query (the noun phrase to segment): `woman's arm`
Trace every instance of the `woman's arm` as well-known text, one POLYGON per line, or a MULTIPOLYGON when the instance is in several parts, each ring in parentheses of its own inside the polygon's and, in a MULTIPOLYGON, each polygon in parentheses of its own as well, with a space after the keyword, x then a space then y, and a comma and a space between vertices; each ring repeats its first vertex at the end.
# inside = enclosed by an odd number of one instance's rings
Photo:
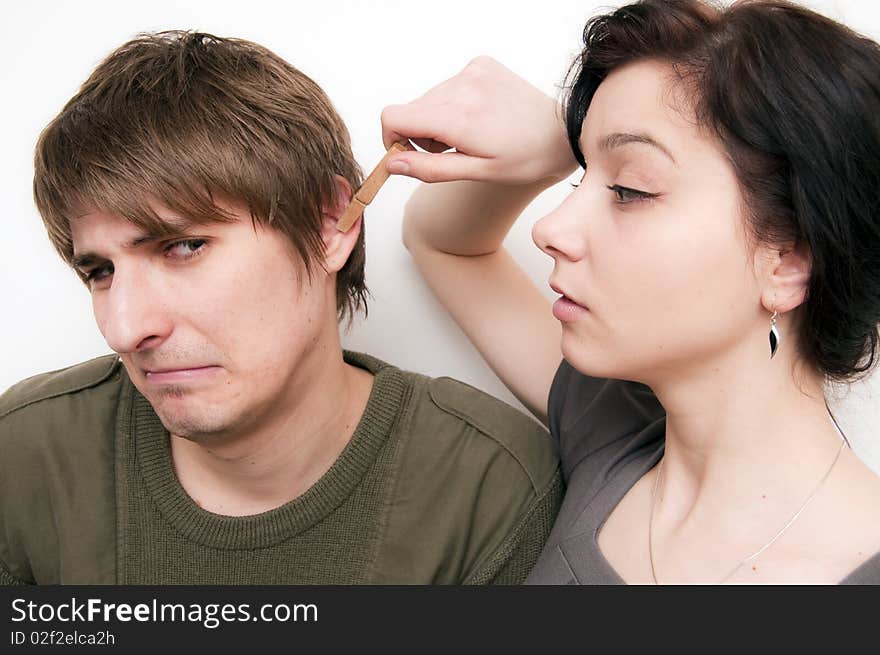
POLYGON ((387 144, 408 138, 434 153, 406 152, 389 161, 389 170, 439 184, 421 185, 406 204, 402 238, 431 288, 504 384, 536 416, 546 421, 546 401, 552 379, 561 358, 559 348, 560 328, 550 311, 550 304, 501 245, 513 222, 538 193, 567 176, 577 166, 566 139, 559 104, 493 60, 483 57, 471 63, 460 73, 410 104, 390 107, 383 112, 383 135, 387 144), (450 146, 457 151, 439 153, 450 146))
POLYGON ((404 241, 428 284, 495 373, 525 407, 546 423, 546 404, 552 378, 561 358, 559 347, 560 327, 550 312, 550 304, 501 244, 512 222, 540 189, 525 187, 500 188, 490 183, 465 181, 421 186, 407 203, 404 220, 404 241))

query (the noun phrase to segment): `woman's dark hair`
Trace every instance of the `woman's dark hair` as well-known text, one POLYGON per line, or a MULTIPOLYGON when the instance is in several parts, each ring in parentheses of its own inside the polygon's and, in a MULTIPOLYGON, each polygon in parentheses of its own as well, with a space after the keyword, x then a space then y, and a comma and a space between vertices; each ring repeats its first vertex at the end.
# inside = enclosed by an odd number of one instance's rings
POLYGON ((565 109, 569 141, 579 163, 586 166, 579 142, 583 120, 596 89, 612 70, 631 61, 650 58, 669 62, 692 97, 698 122, 716 133, 732 162, 748 206, 750 234, 760 243, 806 243, 812 255, 812 270, 798 338, 803 357, 830 380, 850 380, 866 372, 877 362, 880 315, 880 45, 840 24, 804 8, 782 1, 743 0, 723 9, 699 0, 644 0, 590 20, 584 30, 584 49, 569 71, 565 109))

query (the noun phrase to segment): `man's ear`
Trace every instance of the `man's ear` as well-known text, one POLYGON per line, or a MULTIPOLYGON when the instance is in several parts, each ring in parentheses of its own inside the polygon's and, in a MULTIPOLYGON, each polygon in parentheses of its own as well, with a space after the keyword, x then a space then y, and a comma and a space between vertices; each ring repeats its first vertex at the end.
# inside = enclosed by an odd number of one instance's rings
POLYGON ((326 270, 331 273, 339 271, 346 263, 359 238, 363 217, 359 218, 346 233, 339 231, 336 226, 343 213, 349 204, 353 195, 352 187, 347 180, 339 175, 335 175, 335 195, 323 208, 322 236, 324 244, 324 262, 326 270))
POLYGON ((767 311, 776 311, 782 314, 797 308, 806 300, 812 265, 812 255, 806 243, 800 242, 773 246, 762 247, 760 268, 763 288, 762 303, 767 311))

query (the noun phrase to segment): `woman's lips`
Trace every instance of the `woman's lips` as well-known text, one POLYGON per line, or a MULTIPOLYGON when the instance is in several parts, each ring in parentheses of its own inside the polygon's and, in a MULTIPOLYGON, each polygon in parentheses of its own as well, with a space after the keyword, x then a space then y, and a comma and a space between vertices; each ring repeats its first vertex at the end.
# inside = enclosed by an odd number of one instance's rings
POLYGON ((562 322, 570 322, 575 321, 585 316, 588 312, 587 308, 573 301, 565 296, 561 296, 553 305, 552 311, 555 318, 562 322))
POLYGON ((589 310, 584 306, 569 297, 566 293, 555 281, 551 280, 549 283, 550 288, 561 296, 553 305, 552 313, 557 320, 564 322, 568 322, 575 321, 587 314, 589 310))

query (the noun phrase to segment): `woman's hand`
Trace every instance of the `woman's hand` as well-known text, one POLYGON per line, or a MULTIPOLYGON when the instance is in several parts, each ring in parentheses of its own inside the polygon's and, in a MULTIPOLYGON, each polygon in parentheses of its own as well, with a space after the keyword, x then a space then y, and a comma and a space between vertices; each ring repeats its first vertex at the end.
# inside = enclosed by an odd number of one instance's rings
POLYGON ((561 358, 559 347, 561 328, 550 311, 550 304, 501 245, 509 229, 523 210, 543 189, 568 176, 576 166, 556 102, 494 60, 481 56, 456 75, 409 104, 386 107, 382 116, 385 146, 409 139, 429 152, 405 151, 388 160, 388 172, 406 174, 428 182, 448 183, 420 185, 406 205, 403 224, 403 240, 429 286, 504 384, 539 419, 546 422, 546 404, 551 381, 561 358), (453 146, 456 152, 442 152, 453 146))
POLYGON ((393 142, 409 140, 429 152, 408 151, 389 159, 388 172, 408 175, 426 182, 469 180, 521 185, 543 182, 548 186, 566 177, 577 165, 568 143, 559 104, 492 58, 482 55, 469 63, 460 73, 436 86, 419 98, 407 104, 387 106, 382 114, 383 140, 387 149, 393 142), (455 152, 443 152, 453 147, 455 152))

